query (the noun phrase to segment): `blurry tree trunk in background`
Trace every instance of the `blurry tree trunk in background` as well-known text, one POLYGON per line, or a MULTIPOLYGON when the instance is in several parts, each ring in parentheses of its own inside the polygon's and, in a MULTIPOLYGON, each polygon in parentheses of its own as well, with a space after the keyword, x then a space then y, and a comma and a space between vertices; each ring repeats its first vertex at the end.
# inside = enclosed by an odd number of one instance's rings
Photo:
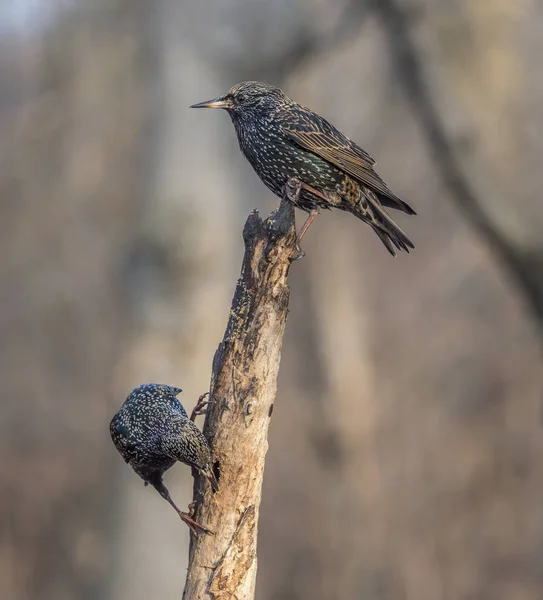
MULTIPOLYGON (((152 100, 149 110, 152 116, 146 131, 146 184, 137 234, 128 250, 127 276, 130 284, 129 303, 135 314, 135 327, 131 341, 117 372, 118 402, 133 387, 145 381, 159 381, 183 388, 181 400, 188 410, 209 384, 211 358, 224 331, 241 251, 241 232, 243 221, 236 173, 218 167, 228 151, 220 135, 221 120, 196 120, 188 107, 199 98, 207 98, 224 84, 195 52, 192 39, 195 34, 186 15, 187 3, 158 0, 148 5, 147 35, 152 66, 149 76, 149 90, 152 100), (190 36, 184 33, 184 27, 191 31, 190 36)), ((188 530, 166 508, 153 490, 144 489, 140 480, 117 460, 118 474, 122 479, 114 542, 116 559, 111 595, 115 599, 145 600, 157 596, 168 598, 180 597, 184 586, 189 542, 188 530)), ((188 505, 192 496, 192 479, 188 469, 174 468, 167 475, 169 488, 179 506, 188 505)))
MULTIPOLYGON (((504 177, 492 162, 513 166, 517 161, 521 132, 510 115, 522 84, 522 68, 514 47, 514 26, 519 10, 513 3, 495 0, 485 3, 459 2, 464 21, 448 23, 449 30, 441 41, 437 30, 437 44, 444 43, 446 59, 438 77, 445 80, 431 87, 426 72, 430 66, 421 57, 412 36, 408 16, 401 3, 394 0, 377 0, 373 5, 389 38, 390 52, 414 115, 421 127, 437 169, 441 175, 451 197, 469 223, 490 247, 497 262, 504 267, 505 273, 523 296, 535 322, 543 350, 543 243, 539 228, 533 227, 511 199, 516 189, 505 190, 504 177), (463 125, 463 134, 455 136, 447 133, 445 124, 453 123, 457 128, 459 120, 463 125), (444 103, 436 103, 440 87, 449 88, 444 103), (478 94, 474 97, 473 86, 477 86, 478 94)), ((515 175, 508 167, 509 175, 515 175)))
POLYGON ((119 0, 90 6, 86 3, 60 13, 44 34, 29 30, 25 39, 6 41, 2 55, 3 80, 13 82, 2 94, 0 183, 3 206, 0 222, 1 266, 0 376, 2 381, 1 466, 2 509, 1 522, 8 525, 0 546, 2 598, 54 600, 93 599, 105 596, 111 564, 109 533, 116 488, 112 467, 114 458, 107 429, 108 418, 119 401, 110 397, 116 362, 126 343, 132 321, 124 306, 125 298, 120 270, 137 223, 144 172, 140 164, 146 100, 145 62, 139 42, 143 28, 142 2, 119 0))

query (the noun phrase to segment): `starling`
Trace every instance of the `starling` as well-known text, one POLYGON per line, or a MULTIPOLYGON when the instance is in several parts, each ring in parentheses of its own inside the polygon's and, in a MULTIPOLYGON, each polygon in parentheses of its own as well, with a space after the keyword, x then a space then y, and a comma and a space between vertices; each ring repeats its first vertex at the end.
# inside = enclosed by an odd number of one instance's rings
MULTIPOLYGON (((159 384, 146 384, 138 387, 132 391, 110 423, 110 434, 117 449, 123 458, 144 481, 145 485, 150 484, 171 504, 181 518, 196 535, 200 532, 211 533, 176 506, 162 480, 162 475, 178 461, 186 464, 195 469, 209 480, 214 491, 219 488, 211 464, 211 453, 207 440, 193 421, 195 414, 201 414, 199 410, 194 410, 190 420, 181 402, 175 397, 183 390, 177 388, 159 384)), ((196 408, 202 408, 202 396, 196 408)))
POLYGON ((237 84, 223 96, 191 106, 191 108, 221 108, 227 110, 233 122, 242 152, 266 186, 278 196, 286 198, 309 215, 297 237, 297 247, 308 228, 322 209, 337 208, 351 213, 370 225, 390 253, 396 257, 395 247, 407 252, 415 246, 391 218, 383 207, 399 210, 410 215, 416 214, 414 210, 391 191, 373 169, 374 159, 366 152, 319 115, 291 100, 279 88, 263 83, 250 81, 237 84))

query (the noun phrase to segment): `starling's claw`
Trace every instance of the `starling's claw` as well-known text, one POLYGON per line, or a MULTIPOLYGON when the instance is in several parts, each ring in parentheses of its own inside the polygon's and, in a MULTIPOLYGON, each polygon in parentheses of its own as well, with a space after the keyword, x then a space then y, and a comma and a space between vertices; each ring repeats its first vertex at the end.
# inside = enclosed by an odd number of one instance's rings
POLYGON ((299 179, 295 178, 291 178, 286 181, 285 187, 285 194, 287 199, 291 201, 295 205, 297 205, 301 190, 302 190, 303 184, 299 179))
POLYGON ((189 514, 181 511, 178 512, 180 517, 186 524, 196 537, 201 533, 208 535, 214 535, 213 532, 205 528, 191 518, 189 514))
POLYGON ((209 395, 209 392, 206 392, 199 397, 197 403, 193 409, 190 418, 190 420, 194 422, 196 417, 200 415, 206 414, 207 410, 205 407, 209 404, 209 401, 204 399, 209 395))
POLYGON ((306 254, 301 248, 297 239, 296 244, 296 250, 297 254, 290 259, 292 263, 293 262, 299 260, 300 260, 306 256, 306 254))

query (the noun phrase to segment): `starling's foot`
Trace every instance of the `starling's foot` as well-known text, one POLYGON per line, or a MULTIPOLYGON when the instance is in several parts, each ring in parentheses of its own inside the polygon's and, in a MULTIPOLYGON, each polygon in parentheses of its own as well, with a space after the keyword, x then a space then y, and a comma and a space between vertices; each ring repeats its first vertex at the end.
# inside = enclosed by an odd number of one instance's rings
POLYGON ((297 205, 300 193, 304 184, 299 179, 295 178, 291 178, 286 181, 285 187, 285 192, 286 198, 290 201, 295 205, 297 205))
POLYGON ((191 518, 190 514, 180 511, 179 510, 179 515, 182 520, 186 523, 189 528, 194 534, 197 538, 200 533, 208 535, 214 535, 213 532, 205 528, 191 518))
POLYGON ((297 239, 296 242, 296 255, 291 258, 291 262, 293 262, 301 259, 305 257, 306 253, 302 250, 297 239))
POLYGON ((204 399, 209 395, 209 391, 200 396, 190 416, 190 420, 194 422, 196 417, 200 415, 206 414, 207 410, 205 407, 209 404, 209 401, 204 399))

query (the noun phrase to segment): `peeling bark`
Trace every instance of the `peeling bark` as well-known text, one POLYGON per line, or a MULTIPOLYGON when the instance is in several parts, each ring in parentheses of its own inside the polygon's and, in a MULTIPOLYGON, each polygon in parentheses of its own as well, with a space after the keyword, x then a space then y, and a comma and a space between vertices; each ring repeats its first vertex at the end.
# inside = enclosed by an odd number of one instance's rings
POLYGON ((263 221, 254 210, 248 218, 244 230, 245 254, 225 334, 214 357, 209 406, 203 431, 213 447, 214 468, 219 479, 219 490, 214 497, 208 485, 197 478, 194 485, 195 519, 215 535, 191 536, 188 573, 183 598, 187 600, 210 598, 217 600, 230 598, 249 600, 254 598, 257 566, 257 531, 269 424, 274 405, 283 336, 288 312, 289 290, 287 279, 292 258, 296 255, 295 242, 294 209, 290 203, 282 201, 280 208, 263 221))

